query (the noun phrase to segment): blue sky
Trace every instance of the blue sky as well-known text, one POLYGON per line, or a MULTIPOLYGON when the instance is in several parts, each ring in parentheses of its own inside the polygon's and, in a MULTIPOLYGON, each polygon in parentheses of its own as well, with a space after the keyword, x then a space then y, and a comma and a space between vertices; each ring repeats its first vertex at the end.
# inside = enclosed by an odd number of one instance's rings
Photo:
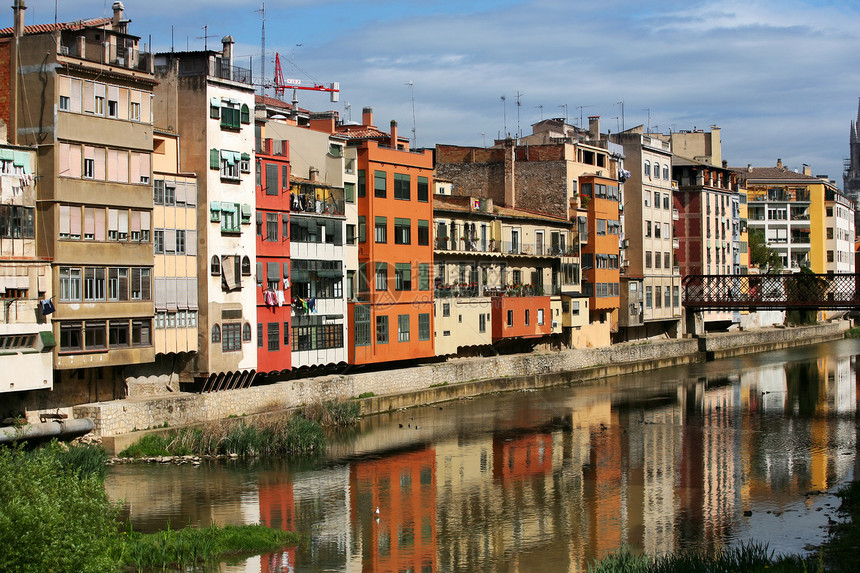
MULTIPOLYGON (((271 0, 266 3, 267 76, 273 76, 275 51, 280 53, 285 76, 322 82, 340 81, 340 103, 331 103, 323 93, 299 92, 300 106, 317 111, 332 109, 360 121, 362 106, 373 106, 375 123, 384 129, 395 118, 403 135, 411 136, 413 124, 419 147, 437 144, 484 145, 506 131, 529 133, 531 124, 543 118, 566 116, 572 124, 589 115, 600 115, 603 131, 649 123, 660 131, 722 127, 723 157, 732 165, 774 166, 778 157, 792 169, 809 163, 814 174, 826 174, 842 185, 842 159, 848 155, 849 121, 857 118, 860 85, 860 2, 843 0, 728 0, 723 2, 607 0, 599 2, 560 0, 396 0, 271 0)), ((160 51, 170 49, 172 26, 175 49, 203 49, 203 26, 208 26, 209 47, 218 49, 222 35, 233 35, 240 66, 253 59, 255 74, 260 68, 261 0, 125 0, 126 16, 132 20, 130 31, 160 51)), ((27 0, 27 23, 53 23, 56 5, 60 22, 111 14, 111 0, 27 0)), ((11 25, 11 9, 7 9, 6 25, 11 25)))

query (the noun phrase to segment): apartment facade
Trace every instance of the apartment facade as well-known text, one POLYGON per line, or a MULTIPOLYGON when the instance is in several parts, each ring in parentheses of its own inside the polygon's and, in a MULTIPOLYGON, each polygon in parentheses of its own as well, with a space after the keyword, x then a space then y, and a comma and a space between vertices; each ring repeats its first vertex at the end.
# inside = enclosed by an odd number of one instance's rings
POLYGON ((157 361, 163 361, 172 372, 175 368, 172 363, 181 356, 180 364, 184 364, 198 349, 198 285, 197 179, 195 174, 180 171, 180 138, 174 134, 155 130, 153 157, 153 233, 154 267, 153 288, 155 305, 154 342, 157 361))
POLYGON ((749 230, 763 233, 767 244, 781 256, 785 270, 795 272, 806 266, 815 273, 836 272, 852 272, 854 247, 854 204, 826 178, 812 176, 810 168, 805 164, 800 172, 789 169, 779 159, 775 167, 755 167, 739 168, 735 170, 742 185, 747 189, 749 230))
POLYGON ((114 3, 112 17, 46 25, 24 26, 24 4, 15 2, 13 28, 0 31, 0 58, 15 63, 3 88, 9 106, 3 119, 9 127, 10 140, 21 145, 39 145, 39 160, 36 224, 44 240, 37 241, 38 257, 51 259, 51 283, 56 311, 49 315, 57 345, 54 352, 55 381, 69 382, 62 388, 76 402, 123 397, 125 390, 120 370, 125 365, 150 362, 154 359, 152 278, 153 272, 151 155, 153 142, 151 97, 154 80, 151 57, 139 51, 139 38, 130 35, 121 2, 114 3))
POLYGON ((290 371, 292 367, 291 334, 291 297, 290 265, 290 165, 289 142, 285 140, 275 140, 267 136, 265 123, 258 121, 255 151, 256 191, 256 288, 258 373, 273 373, 290 371))
POLYGON ((662 335, 679 336, 682 310, 680 303, 680 270, 675 264, 675 251, 679 242, 674 236, 674 226, 680 215, 673 202, 672 159, 671 143, 645 134, 642 125, 612 137, 624 148, 624 160, 630 174, 624 184, 623 212, 624 216, 624 258, 622 262, 619 325, 620 339, 631 339, 662 335))
POLYGON ((566 219, 495 206, 492 200, 458 196, 438 195, 434 199, 434 263, 433 284, 435 304, 435 344, 437 356, 481 352, 482 347, 530 348, 540 341, 570 344, 572 328, 588 324, 588 300, 580 297, 580 270, 575 225, 566 219), (575 323, 565 322, 561 315, 565 306, 569 310, 563 315, 575 317, 575 323))
POLYGON ((358 222, 358 264, 356 302, 349 303, 349 323, 355 326, 349 347, 349 363, 356 364, 410 360, 434 356, 432 292, 430 288, 430 271, 433 258, 430 229, 432 219, 433 159, 430 150, 418 152, 410 150, 408 139, 399 137, 396 122, 392 120, 390 132, 383 132, 374 125, 372 108, 364 108, 361 125, 341 124, 336 129, 356 151, 357 184, 356 195, 358 222))
POLYGON ((355 256, 355 201, 355 161, 347 168, 345 139, 333 133, 334 121, 321 121, 315 130, 307 125, 296 125, 292 119, 283 119, 287 110, 276 118, 269 112, 278 104, 267 97, 264 103, 267 110, 266 133, 273 138, 288 140, 291 149, 290 176, 291 227, 290 231, 291 299, 291 359, 293 369, 321 367, 346 363, 350 324, 348 320, 347 299, 351 284, 348 274, 356 269, 357 262, 347 265, 348 254, 355 256), (348 225, 347 210, 353 214, 353 221, 348 225))
POLYGON ((21 411, 20 403, 47 405, 48 392, 39 392, 36 401, 27 391, 52 390, 54 386, 53 371, 53 350, 56 343, 50 322, 52 311, 51 263, 37 255, 36 196, 36 153, 34 149, 0 144, 0 300, 3 304, 0 319, 0 367, 4 372, 16 374, 4 376, 0 386, 0 394, 11 408, 21 411))
POLYGON ((182 166, 198 174, 198 195, 197 224, 199 245, 198 252, 198 336, 200 343, 196 357, 186 373, 201 389, 214 390, 247 386, 254 380, 257 367, 256 265, 254 152, 255 130, 253 121, 254 91, 250 70, 233 65, 233 37, 224 36, 221 51, 175 52, 155 55, 155 64, 158 81, 154 103, 159 128, 178 133, 184 142, 180 150, 182 166))

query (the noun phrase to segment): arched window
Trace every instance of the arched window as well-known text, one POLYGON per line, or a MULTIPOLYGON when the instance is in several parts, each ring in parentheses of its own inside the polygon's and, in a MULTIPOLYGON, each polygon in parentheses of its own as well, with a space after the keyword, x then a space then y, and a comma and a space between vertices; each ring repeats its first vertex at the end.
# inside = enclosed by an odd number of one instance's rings
POLYGON ((244 276, 251 276, 251 265, 250 260, 248 256, 243 256, 241 264, 241 274, 244 276))
POLYGON ((243 326, 242 334, 242 338, 243 342, 250 342, 252 337, 252 333, 250 324, 246 322, 243 326))
POLYGON ((645 160, 644 165, 644 173, 647 177, 651 175, 651 166, 650 161, 645 160))
POLYGON ((217 343, 221 342, 221 330, 219 325, 215 324, 212 329, 211 339, 212 343, 217 343))
POLYGON ((216 255, 211 258, 211 262, 210 269, 211 274, 217 276, 221 274, 221 262, 219 257, 216 255))
POLYGON ((663 166, 663 179, 669 180, 669 166, 665 164, 663 166))
POLYGON ((244 103, 241 107, 241 123, 246 124, 250 123, 250 118, 249 107, 245 104, 244 103))

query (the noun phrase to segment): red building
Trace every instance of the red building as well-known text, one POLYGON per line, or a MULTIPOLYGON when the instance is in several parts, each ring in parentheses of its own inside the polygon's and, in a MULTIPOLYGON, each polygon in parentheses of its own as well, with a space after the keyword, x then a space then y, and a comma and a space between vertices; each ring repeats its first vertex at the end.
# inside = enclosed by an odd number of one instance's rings
POLYGON ((433 219, 433 160, 431 151, 416 152, 409 149, 409 139, 397 137, 397 122, 391 121, 391 131, 387 133, 374 127, 372 110, 365 107, 361 125, 339 125, 336 132, 347 138, 347 146, 356 148, 358 176, 356 199, 358 218, 358 275, 357 302, 349 302, 349 320, 353 327, 349 348, 349 363, 358 364, 407 360, 434 356, 433 298, 430 276, 433 254, 429 232, 433 219))
MULTIPOLYGON (((288 141, 275 141, 260 136, 256 143, 256 231, 257 339, 258 343, 257 356, 258 372, 265 373, 291 370, 290 318, 291 314, 291 293, 289 280, 290 256, 289 228, 290 224, 290 170, 288 141)), ((265 133, 265 126, 260 126, 261 134, 265 133)))

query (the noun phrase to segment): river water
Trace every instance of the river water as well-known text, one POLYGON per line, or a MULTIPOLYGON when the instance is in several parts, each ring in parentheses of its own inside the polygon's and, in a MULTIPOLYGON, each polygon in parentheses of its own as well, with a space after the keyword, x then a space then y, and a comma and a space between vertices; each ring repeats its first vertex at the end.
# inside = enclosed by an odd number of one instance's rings
POLYGON ((765 542, 777 553, 801 553, 824 538, 829 520, 838 519, 836 491, 860 470, 858 455, 858 340, 841 341, 661 370, 546 390, 500 394, 368 417, 356 431, 339 437, 323 459, 311 462, 213 462, 199 465, 120 465, 110 469, 106 484, 110 498, 123 501, 135 529, 145 531, 188 525, 261 523, 306 534, 307 545, 221 567, 225 572, 378 571, 425 573, 432 571, 584 571, 591 561, 626 544, 654 556, 687 548, 716 549, 751 540, 765 542))

